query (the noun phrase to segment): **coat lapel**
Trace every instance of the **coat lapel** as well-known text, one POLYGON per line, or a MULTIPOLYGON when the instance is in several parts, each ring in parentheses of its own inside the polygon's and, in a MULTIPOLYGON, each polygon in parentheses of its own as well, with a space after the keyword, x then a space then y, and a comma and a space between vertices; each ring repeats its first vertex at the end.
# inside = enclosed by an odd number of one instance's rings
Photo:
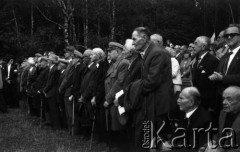
POLYGON ((150 52, 150 50, 152 50, 154 46, 154 44, 155 43, 151 42, 144 55, 143 59, 145 62, 145 60, 149 54, 150 52))
POLYGON ((233 59, 230 65, 229 66, 228 71, 227 69, 227 73, 231 73, 233 69, 238 61, 240 57, 240 48, 237 53, 233 59))

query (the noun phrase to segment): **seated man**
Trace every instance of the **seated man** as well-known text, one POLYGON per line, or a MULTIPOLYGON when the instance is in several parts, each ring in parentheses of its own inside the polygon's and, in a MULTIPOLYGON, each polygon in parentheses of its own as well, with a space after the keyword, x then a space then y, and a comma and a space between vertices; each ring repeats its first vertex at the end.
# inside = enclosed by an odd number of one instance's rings
POLYGON ((231 86, 227 88, 226 88, 223 93, 223 108, 220 113, 219 122, 218 135, 214 137, 214 139, 208 146, 206 150, 203 146, 200 150, 200 151, 211 152, 228 152, 226 151, 236 152, 240 150, 239 146, 240 144, 240 87, 235 86, 231 86))
POLYGON ((185 134, 184 138, 178 138, 178 140, 176 140, 176 136, 173 138, 172 143, 174 147, 174 148, 178 148, 182 147, 194 149, 198 148, 204 144, 207 140, 207 136, 205 136, 204 130, 206 130, 210 125, 211 120, 210 113, 200 105, 201 100, 200 99, 200 94, 196 87, 188 87, 184 89, 183 89, 178 98, 177 103, 179 105, 180 111, 184 112, 185 116, 183 116, 179 119, 178 128, 183 128, 180 130, 175 130, 175 135, 178 135, 179 131, 182 136, 182 130, 185 134), (181 140, 184 140, 184 144, 182 144, 181 140), (194 132, 195 134, 197 136, 194 136, 194 132))

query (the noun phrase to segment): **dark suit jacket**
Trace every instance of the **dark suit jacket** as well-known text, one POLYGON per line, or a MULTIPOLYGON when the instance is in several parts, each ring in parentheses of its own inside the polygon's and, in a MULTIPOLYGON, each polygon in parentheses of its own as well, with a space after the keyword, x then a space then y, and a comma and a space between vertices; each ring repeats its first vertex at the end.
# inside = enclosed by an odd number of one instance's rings
POLYGON ((214 70, 215 72, 217 68, 219 62, 218 59, 209 53, 207 53, 203 58, 199 64, 198 68, 197 66, 198 62, 196 61, 193 65, 192 74, 193 86, 195 86, 199 91, 201 95, 202 99, 202 105, 207 108, 212 107, 210 108, 214 108, 214 106, 216 106, 214 101, 217 99, 215 99, 216 93, 216 86, 213 81, 211 81, 208 77, 213 74, 214 70), (210 101, 212 102, 209 102, 210 101))
MULTIPOLYGON (((196 141, 196 147, 194 148, 198 148, 204 145, 207 141, 207 135, 205 131, 209 126, 212 119, 211 118, 210 112, 205 109, 204 107, 200 106, 198 106, 198 107, 191 116, 187 119, 185 117, 185 115, 184 115, 180 118, 178 128, 185 128, 187 132, 186 135, 187 141, 189 145, 193 145, 194 140, 196 141), (199 135, 197 131, 195 131, 196 139, 193 139, 194 138, 193 133, 193 129, 196 128, 198 129, 203 128, 203 129, 201 132, 199 129, 199 135)), ((177 133, 173 135, 178 135, 179 132, 175 132, 177 133)), ((179 134, 182 135, 182 132, 179 134)))
POLYGON ((50 71, 48 75, 48 79, 46 83, 46 85, 44 89, 44 91, 46 94, 46 98, 56 97, 57 89, 58 89, 57 86, 57 82, 59 78, 60 74, 60 71, 58 69, 56 64, 55 64, 50 71))
POLYGON ((141 85, 141 91, 142 90, 141 94, 143 95, 142 102, 142 111, 145 112, 145 118, 147 115, 147 119, 153 121, 156 116, 160 116, 164 114, 166 114, 170 111, 174 104, 173 101, 174 93, 173 88, 172 77, 171 60, 169 56, 163 51, 160 50, 164 48, 160 48, 153 43, 152 42, 146 51, 143 60, 141 79, 143 81, 140 81, 141 85))
MULTIPOLYGON (((235 144, 240 145, 240 112, 237 114, 236 115, 230 124, 232 125, 230 126, 226 126, 226 122, 231 120, 229 118, 232 116, 228 117, 226 116, 229 115, 229 114, 222 110, 220 113, 219 121, 218 136, 215 136, 215 139, 216 141, 220 139, 220 138, 224 136, 226 137, 226 133, 225 135, 224 132, 222 132, 224 128, 229 128, 229 127, 233 129, 235 131, 236 143, 234 143, 235 145, 237 145, 235 144)), ((236 150, 235 148, 231 147, 231 148, 226 150, 226 151, 230 150, 234 150, 234 149, 236 150)), ((239 151, 240 150, 239 146, 237 150, 237 151, 239 151)), ((228 141, 229 143, 229 140, 228 141)))
MULTIPOLYGON (((220 84, 223 88, 222 90, 228 87, 229 86, 233 85, 240 86, 240 50, 238 50, 237 54, 236 54, 231 63, 229 66, 228 70, 225 76, 223 76, 223 79, 221 83, 220 84)), ((226 60, 227 56, 227 54, 226 54, 221 58, 218 68, 218 72, 222 72, 223 66, 226 60)))
POLYGON ((34 83, 33 82, 33 87, 35 91, 40 91, 42 92, 45 86, 48 79, 48 77, 49 67, 47 67, 43 69, 39 72, 39 74, 36 79, 34 83))
MULTIPOLYGON (((17 76, 18 76, 17 72, 14 72, 14 70, 17 70, 17 66, 14 62, 11 66, 10 71, 9 79, 11 82, 12 83, 16 83, 17 81, 17 76)), ((8 64, 4 64, 6 65, 3 65, 3 70, 2 68, 3 76, 3 81, 7 78, 8 74, 8 64)))

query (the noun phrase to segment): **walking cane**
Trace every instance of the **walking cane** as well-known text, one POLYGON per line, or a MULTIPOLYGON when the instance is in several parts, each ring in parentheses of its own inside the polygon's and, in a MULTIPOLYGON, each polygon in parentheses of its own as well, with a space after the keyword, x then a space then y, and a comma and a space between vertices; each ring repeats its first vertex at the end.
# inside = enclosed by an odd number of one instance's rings
POLYGON ((43 112, 43 103, 42 94, 40 92, 40 104, 41 102, 40 109, 40 128, 42 128, 43 112))
POLYGON ((94 110, 93 121, 91 133, 90 146, 90 151, 92 148, 93 136, 95 124, 96 112, 96 108, 94 107, 93 106, 94 110))
POLYGON ((109 128, 108 123, 109 125, 108 120, 108 116, 109 114, 108 109, 105 109, 105 113, 106 121, 106 130, 108 133, 109 130, 109 128))
POLYGON ((72 132, 72 136, 74 136, 74 118, 75 120, 74 115, 75 103, 74 104, 75 100, 74 102, 74 97, 72 97, 72 102, 73 106, 72 113, 72 129, 71 127, 72 132))

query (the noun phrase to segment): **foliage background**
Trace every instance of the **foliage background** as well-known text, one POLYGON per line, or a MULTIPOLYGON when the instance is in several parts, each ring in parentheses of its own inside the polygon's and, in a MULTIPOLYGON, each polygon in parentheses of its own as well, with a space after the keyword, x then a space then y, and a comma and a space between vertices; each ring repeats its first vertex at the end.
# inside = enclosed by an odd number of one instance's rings
POLYGON ((68 20, 69 26, 67 27, 69 36, 69 44, 78 45, 82 45, 90 48, 97 47, 105 48, 110 40, 112 40, 123 43, 126 38, 130 38, 133 28, 140 26, 146 26, 150 28, 153 33, 160 33, 164 38, 165 42, 168 38, 175 44, 187 44, 193 41, 197 36, 202 35, 211 36, 214 32, 218 33, 233 22, 229 7, 229 3, 233 11, 233 16, 236 23, 240 23, 240 0, 43 0, 0 0, 0 56, 11 55, 16 57, 23 56, 30 56, 37 52, 54 51, 61 54, 66 44, 64 40, 64 28, 58 25, 64 26, 64 14, 57 2, 61 1, 73 8, 73 17, 68 20), (87 23, 88 31, 84 31, 87 23), (111 30, 114 25, 114 34, 111 30), (113 10, 115 14, 113 22, 113 10), (198 6, 195 5, 198 1, 198 6))

